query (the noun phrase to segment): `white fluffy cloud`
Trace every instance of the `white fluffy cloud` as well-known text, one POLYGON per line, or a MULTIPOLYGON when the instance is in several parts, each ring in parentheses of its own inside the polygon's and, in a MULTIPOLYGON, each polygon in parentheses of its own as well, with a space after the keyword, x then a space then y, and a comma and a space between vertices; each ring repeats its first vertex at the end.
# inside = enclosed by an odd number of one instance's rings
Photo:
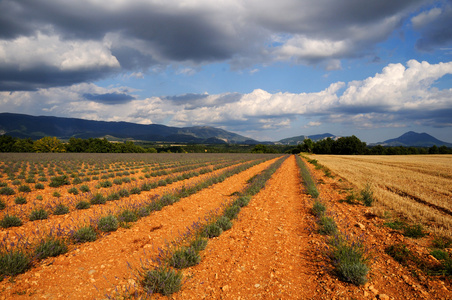
POLYGON ((433 64, 411 60, 405 66, 401 64, 389 64, 381 72, 361 81, 353 81, 348 83, 338 82, 321 91, 313 93, 272 93, 259 89, 247 94, 228 93, 215 95, 201 94, 190 94, 173 97, 154 97, 143 99, 136 99, 110 106, 107 102, 96 102, 86 99, 85 94, 107 95, 125 93, 128 89, 124 87, 105 89, 92 84, 80 84, 65 88, 43 89, 37 92, 28 92, 0 93, 1 107, 7 107, 6 111, 29 113, 21 108, 26 107, 35 114, 53 115, 112 121, 127 121, 145 124, 156 123, 174 126, 212 125, 235 131, 243 131, 288 128, 296 118, 317 118, 306 126, 318 126, 331 123, 350 124, 361 128, 402 127, 414 120, 432 126, 450 126, 450 116, 452 112, 452 89, 439 89, 434 86, 435 81, 447 74, 452 74, 452 62, 433 64))

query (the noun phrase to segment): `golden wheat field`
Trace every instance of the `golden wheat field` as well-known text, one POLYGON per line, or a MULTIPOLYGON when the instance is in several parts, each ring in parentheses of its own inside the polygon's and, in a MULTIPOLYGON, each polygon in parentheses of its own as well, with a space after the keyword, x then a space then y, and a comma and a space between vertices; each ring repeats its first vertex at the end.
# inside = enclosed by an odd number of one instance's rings
POLYGON ((362 189, 366 184, 370 184, 377 202, 377 208, 391 211, 398 216, 406 218, 412 222, 425 224, 432 232, 452 235, 452 155, 392 156, 355 156, 321 155, 311 155, 310 159, 315 159, 321 164, 331 170, 333 174, 341 177, 352 184, 358 189, 362 189))

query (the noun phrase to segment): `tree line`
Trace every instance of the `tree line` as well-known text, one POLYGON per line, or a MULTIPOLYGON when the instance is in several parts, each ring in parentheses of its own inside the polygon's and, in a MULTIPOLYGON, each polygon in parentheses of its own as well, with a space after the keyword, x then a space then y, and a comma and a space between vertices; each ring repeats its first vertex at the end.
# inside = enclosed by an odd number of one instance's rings
POLYGON ((290 153, 295 153, 305 152, 319 154, 359 155, 404 155, 427 154, 452 154, 452 148, 449 148, 443 145, 439 147, 435 145, 428 147, 415 147, 393 146, 385 146, 379 145, 373 146, 369 146, 364 142, 360 141, 356 136, 352 136, 348 137, 342 137, 335 140, 328 138, 315 142, 310 139, 306 139, 296 147, 290 150, 290 153))
POLYGON ((44 137, 35 141, 29 138, 22 139, 13 137, 6 135, 2 135, 0 138, 0 152, 30 152, 45 153, 50 152, 59 153, 63 152, 84 153, 154 153, 158 151, 154 148, 146 148, 136 145, 132 141, 118 142, 110 142, 106 139, 94 138, 84 139, 72 137, 67 142, 63 142, 55 137, 44 137))

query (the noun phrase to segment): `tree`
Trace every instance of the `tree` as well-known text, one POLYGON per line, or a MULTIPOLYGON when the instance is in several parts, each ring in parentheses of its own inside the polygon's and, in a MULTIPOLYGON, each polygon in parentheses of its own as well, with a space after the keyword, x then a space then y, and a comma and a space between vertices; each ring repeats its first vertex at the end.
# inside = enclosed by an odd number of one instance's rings
POLYGON ((304 152, 312 153, 314 147, 314 143, 311 139, 307 138, 308 139, 304 139, 302 144, 301 146, 301 150, 304 152))
POLYGON ((64 152, 66 151, 64 145, 58 138, 54 137, 44 137, 34 142, 33 148, 35 152, 64 152))
POLYGON ((12 152, 13 150, 14 145, 15 141, 15 138, 12 137, 7 135, 1 135, 0 138, 0 152, 12 152))
POLYGON ((365 154, 366 152, 366 143, 361 141, 354 135, 350 137, 342 137, 335 141, 332 148, 332 153, 335 154, 356 155, 361 154, 365 154))
POLYGON ((13 151, 16 152, 33 152, 34 150, 34 142, 29 138, 25 138, 27 139, 17 139, 14 144, 13 147, 13 151))

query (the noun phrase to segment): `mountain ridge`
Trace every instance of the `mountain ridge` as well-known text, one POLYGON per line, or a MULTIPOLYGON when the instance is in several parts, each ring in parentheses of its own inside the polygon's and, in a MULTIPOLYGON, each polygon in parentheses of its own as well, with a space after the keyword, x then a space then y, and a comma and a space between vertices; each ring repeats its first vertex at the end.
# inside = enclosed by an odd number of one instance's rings
POLYGON ((4 113, 0 113, 0 132, 14 137, 23 138, 39 139, 45 136, 54 136, 60 139, 69 139, 70 137, 83 138, 102 138, 107 136, 111 136, 117 139, 130 140, 170 142, 199 143, 209 142, 210 143, 255 144, 259 142, 249 138, 222 129, 206 126, 182 127, 184 128, 165 126, 167 125, 153 124, 145 125, 120 121, 116 122, 112 121, 99 121, 71 118, 67 118, 48 116, 33 116, 24 114, 4 113))

